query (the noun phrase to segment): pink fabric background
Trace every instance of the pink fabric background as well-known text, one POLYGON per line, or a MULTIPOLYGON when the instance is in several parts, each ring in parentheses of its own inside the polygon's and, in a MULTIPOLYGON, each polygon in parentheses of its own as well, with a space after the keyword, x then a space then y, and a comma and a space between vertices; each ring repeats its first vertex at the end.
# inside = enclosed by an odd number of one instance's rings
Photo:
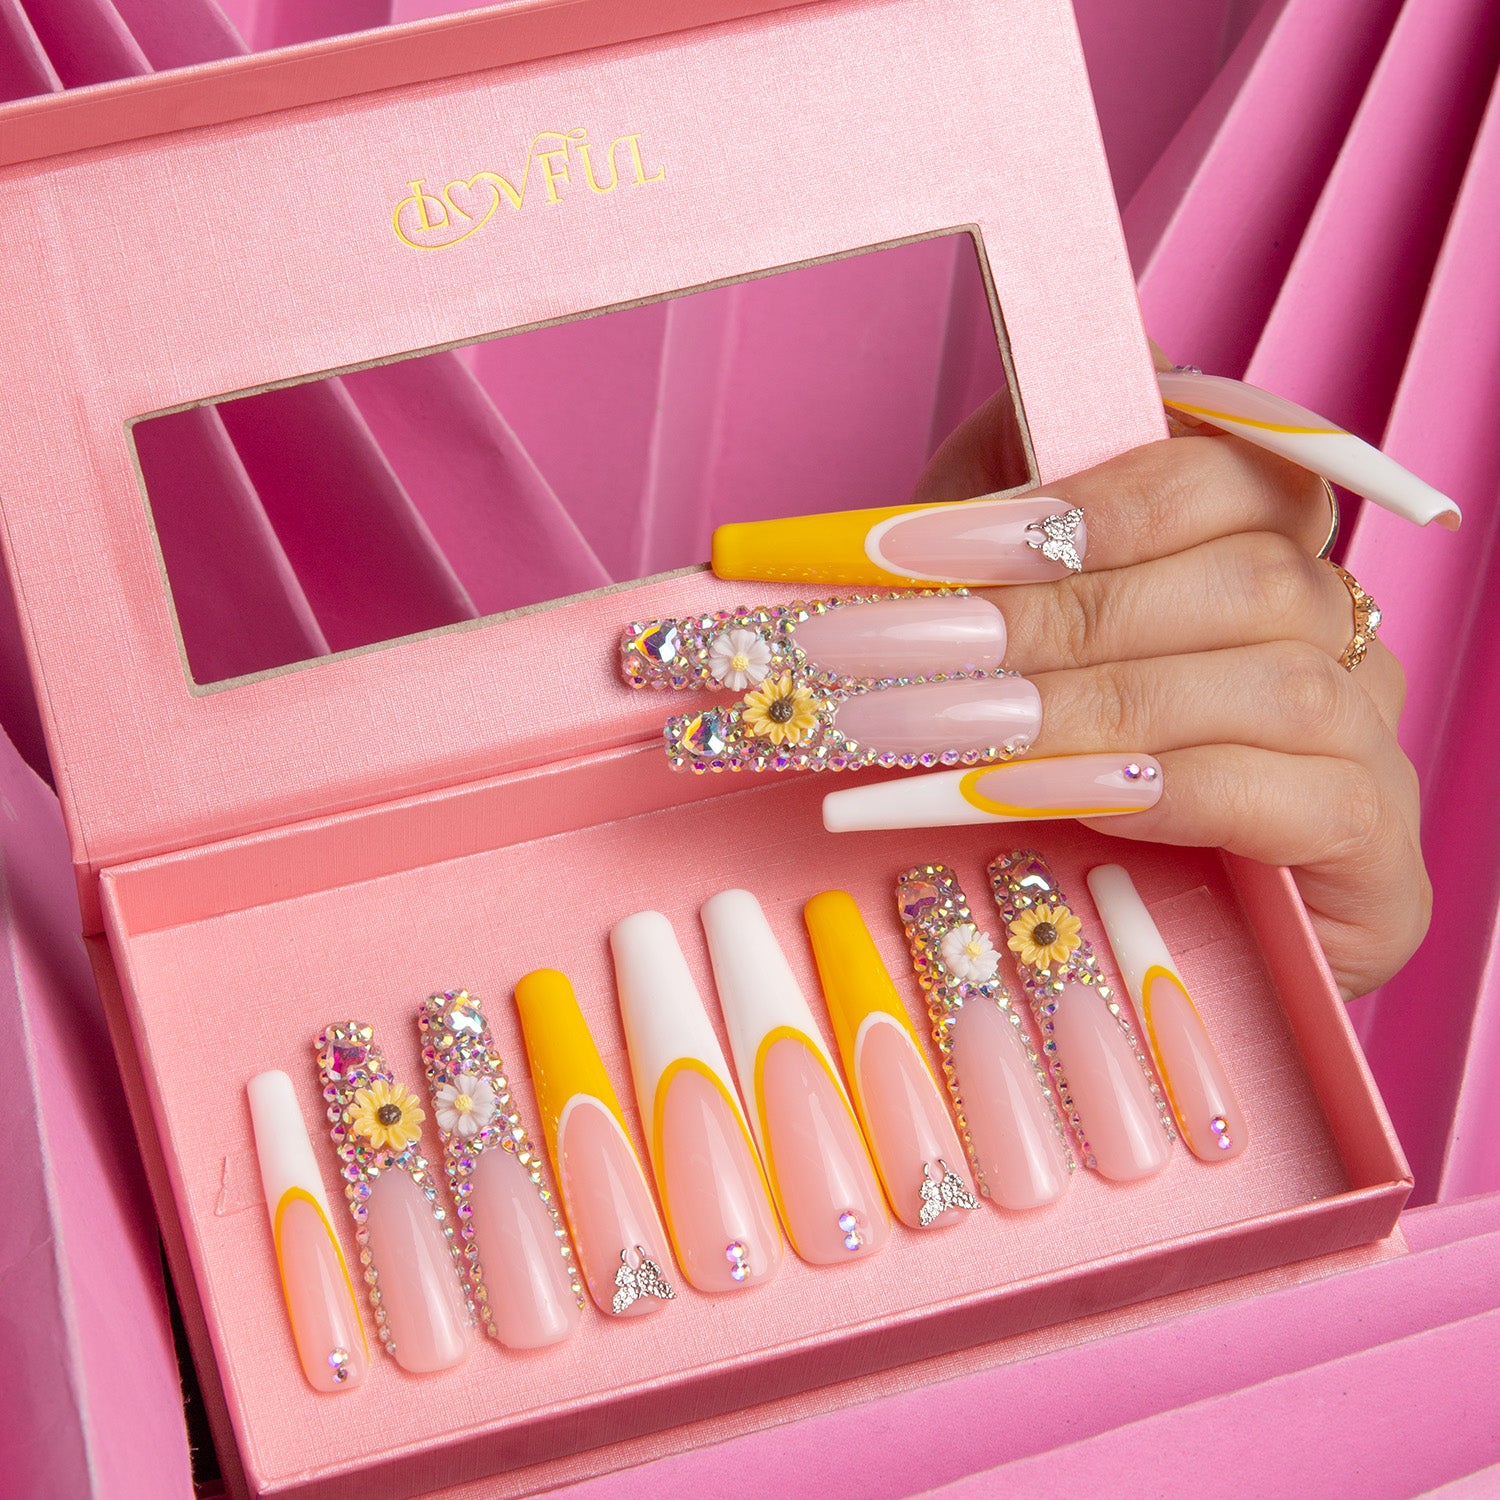
MULTIPOLYGON (((579 1494, 704 1494, 751 1467, 789 1495, 849 1486, 889 1496, 949 1487, 1054 1494, 1193 1485, 1211 1464, 1263 1494, 1491 1493, 1500 1443, 1492 1406, 1466 1397, 1492 1380, 1500 1241, 1500 1160, 1494 1150, 1500 1022, 1492 951, 1499 884, 1486 764, 1467 747, 1494 715, 1485 628, 1500 461, 1495 425, 1500 309, 1493 251, 1500 225, 1495 13, 1476 0, 1076 0, 1149 330, 1177 358, 1260 380, 1349 424, 1458 497, 1468 517, 1460 537, 1420 535, 1369 509, 1346 531, 1345 558, 1380 600, 1413 682, 1404 739, 1426 777, 1425 832, 1439 900, 1432 938, 1407 971, 1353 1013, 1426 1202, 1403 1219, 1411 1254, 1392 1260, 1348 1258, 1335 1275, 1262 1277, 1229 1296, 1186 1295, 976 1353, 966 1374, 927 1388, 874 1378, 842 1392, 843 1408, 581 1486, 579 1494)), ((245 41, 257 49, 437 11, 378 0, 239 0, 221 12, 209 0, 0 0, 0 97, 13 98, 229 55, 245 41)), ((169 1410, 170 1366, 129 1166, 72 1163, 68 1191, 87 1197, 102 1182, 128 1251, 75 1267, 131 1301, 154 1355, 137 1351, 139 1410, 105 1443, 89 1432, 87 1384, 57 1365, 54 1406, 52 1493, 185 1494, 185 1451, 169 1410)), ((329 644, 231 433, 204 419, 177 451, 184 492, 211 480, 232 503, 243 546, 260 555, 258 607, 287 652, 329 644)), ((564 469, 540 464, 521 440, 522 412, 476 396, 472 372, 455 360, 442 390, 465 463, 497 465, 541 505, 564 469)), ((46 761, 17 637, 0 631, 0 720, 34 766, 46 761)), ((399 449, 400 390, 361 393, 351 379, 352 400, 334 420, 365 455, 399 449)), ((37 849, 57 848, 44 798, 13 801, 37 849)), ((28 876, 27 890, 48 891, 50 934, 73 928, 67 887, 28 876)), ((74 984, 49 964, 37 983, 62 1015, 74 984)), ((399 476, 386 489, 399 516, 417 481, 399 476)), ((8 1077, 27 1054, 19 1031, 5 1046, 8 1077)), ((25 1169, 13 1191, 35 1203, 41 1177, 25 1169)), ((68 1222, 59 1199, 41 1236, 68 1222)), ((434 587, 452 589, 434 556, 434 587)))

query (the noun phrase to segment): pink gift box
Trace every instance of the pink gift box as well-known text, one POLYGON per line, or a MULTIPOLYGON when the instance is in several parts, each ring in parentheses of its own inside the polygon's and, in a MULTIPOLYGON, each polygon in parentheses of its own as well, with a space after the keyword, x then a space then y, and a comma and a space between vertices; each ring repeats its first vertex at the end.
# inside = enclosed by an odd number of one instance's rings
MULTIPOLYGON (((815 994, 797 921, 803 896, 840 884, 860 898, 893 971, 903 971, 890 882, 913 858, 945 858, 981 896, 983 860, 1008 842, 980 830, 832 838, 817 830, 822 779, 674 778, 660 757, 661 696, 627 694, 612 675, 611 646, 624 620, 734 605, 744 595, 698 572, 497 618, 474 554, 502 542, 459 502, 503 466, 539 570, 586 588, 657 558, 662 529, 702 555, 690 421, 624 506, 609 507, 612 471, 569 462, 565 419, 538 391, 502 433, 480 391, 523 383, 489 335, 634 303, 634 323, 573 323, 568 335, 607 361, 614 340, 662 340, 664 381, 690 416, 719 347, 671 292, 719 284, 726 298, 764 271, 899 245, 915 285, 944 270, 921 246, 956 231, 1000 311, 1036 479, 1072 471, 1164 431, 1068 12, 1051 0, 1013 0, 972 11, 931 0, 719 5, 726 24, 687 30, 681 6, 522 4, 16 107, 0 115, 12 189, 47 209, 3 228, 16 282, 1 314, 7 547, 94 955, 229 1482, 246 1493, 415 1493, 509 1470, 514 1491, 617 1466, 648 1433, 664 1446, 775 1419, 817 1387, 1124 1304, 1380 1239, 1390 1231, 1411 1183, 1287 877, 1210 854, 1141 850, 1131 860, 1242 1085, 1255 1145, 1232 1168, 1205 1169, 1181 1151, 1161 1179, 1124 1190, 1083 1174, 1059 1208, 1023 1222, 992 1212, 934 1243, 901 1233, 878 1259, 830 1273, 794 1263, 743 1307, 682 1293, 672 1339, 591 1318, 568 1346, 524 1361, 485 1346, 461 1369, 416 1381, 381 1363, 361 1389, 329 1401, 303 1386, 284 1325, 242 1090, 260 1068, 284 1066, 303 1087, 309 1130, 323 1126, 308 1042, 325 1021, 356 1012, 377 1024, 400 1074, 415 1075, 417 999, 457 983, 484 997, 507 1057, 521 1046, 504 998, 520 972, 547 963, 571 972, 613 1076, 625 1076, 603 941, 611 921, 648 902, 673 914, 706 991, 707 967, 690 918, 712 890, 751 884, 815 994), (475 207, 479 171, 515 170, 531 135, 584 123, 595 139, 636 142, 635 176, 613 194, 475 207), (190 589, 173 553, 193 496, 214 490, 260 590, 190 589), (395 357, 436 347, 452 405, 484 439, 426 455, 395 357), (341 588, 320 537, 357 534, 369 589, 341 588), (274 389, 237 408, 193 404, 348 368, 338 385, 274 389), (941 173, 917 171, 937 123, 952 154, 941 173), (911 35, 948 67, 909 67, 911 35), (301 488, 272 462, 290 454, 308 476, 301 488), (608 525, 623 507, 631 521, 610 555, 608 525), (167 431, 132 419, 183 408, 167 431), (474 232, 444 245, 467 203, 474 232)), ((765 466, 720 466, 707 502, 731 514, 823 431, 783 395, 785 351, 816 335, 824 302, 767 281, 755 430, 774 434, 765 466)), ((976 404, 1002 351, 959 341, 930 356, 937 392, 915 426, 886 421, 901 462, 921 468, 933 433, 976 404)), ((1118 847, 1071 825, 1027 829, 1089 917, 1082 873, 1118 847)))

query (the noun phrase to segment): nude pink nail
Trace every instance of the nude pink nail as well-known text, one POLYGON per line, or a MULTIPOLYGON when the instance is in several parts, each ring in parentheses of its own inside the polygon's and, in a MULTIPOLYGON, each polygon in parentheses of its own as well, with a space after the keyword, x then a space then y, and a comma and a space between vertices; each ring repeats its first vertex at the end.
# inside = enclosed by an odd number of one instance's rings
POLYGON ((367 1204, 369 1245, 379 1276, 379 1291, 397 1363, 415 1374, 451 1368, 467 1356, 475 1340, 468 1308, 455 1271, 450 1246, 421 1189, 405 1171, 382 1172, 371 1185, 367 1204))
POLYGON ((415 1094, 394 1079, 369 1024, 353 1020, 329 1026, 315 1041, 324 1091, 361 1250, 371 1306, 384 1348, 406 1370, 420 1374, 450 1368, 465 1358, 474 1343, 473 1318, 462 1262, 445 1207, 438 1200, 435 1172, 421 1152, 421 1126, 427 1117, 415 1094))
POLYGON ((865 544, 868 555, 892 574, 928 581, 984 585, 1056 580, 1076 569, 1043 553, 1044 525, 1055 518, 1077 517, 1071 528, 1071 544, 1080 562, 1087 549, 1087 529, 1081 513, 1055 497, 1035 496, 1019 499, 985 500, 926 507, 900 515, 873 528, 865 544))
POLYGON ((510 1154, 499 1150, 482 1153, 474 1167, 468 1199, 475 1239, 485 1271, 488 1311, 500 1342, 513 1349, 540 1348, 565 1340, 579 1324, 580 1311, 565 1263, 559 1253, 558 1228, 524 1167, 510 1154))
MULTIPOLYGON (((594 1099, 577 1096, 564 1112, 558 1128, 559 1175, 582 1268, 596 1304, 621 1316, 643 1316, 660 1310, 666 1299, 654 1294, 620 1298, 619 1274, 622 1267, 633 1273, 644 1263, 661 1270, 670 1265, 660 1222, 636 1158, 613 1116, 594 1099)), ((635 1291, 634 1281, 627 1281, 627 1290, 635 1291)))
POLYGON ((1129 1181, 1152 1175, 1166 1166, 1175 1134, 1164 1097, 1151 1071, 1127 1006, 1119 1002, 1045 860, 1031 851, 1018 851, 991 862, 990 879, 1012 952, 1038 1024, 1046 1038, 1059 1098, 1074 1123, 1086 1163, 1111 1179, 1129 1181))
POLYGON ((1248 1126, 1216 1048, 1163 939, 1128 874, 1120 865, 1097 867, 1087 878, 1121 973, 1136 1004, 1183 1137, 1196 1156, 1210 1163, 1232 1160, 1244 1150, 1249 1138, 1248 1126))
POLYGON ((701 1290, 724 1293, 761 1285, 775 1275, 783 1258, 782 1239, 766 1183, 723 1052, 669 920, 661 912, 645 911, 624 918, 611 932, 610 941, 637 1098, 658 1187, 678 1263, 689 1282, 701 1290))
POLYGON ((781 1217, 797 1255, 815 1264, 842 1262, 877 1252, 889 1238, 890 1220, 878 1181, 850 1105, 804 996, 758 902, 748 891, 721 891, 703 906, 702 916, 738 1076, 751 1102, 751 1121, 781 1217))
POLYGON ((877 679, 922 676, 955 671, 995 671, 1003 665, 1007 637, 1003 615, 992 603, 982 598, 951 595, 931 598, 913 597, 859 604, 811 615, 792 630, 793 640, 818 668, 851 677, 877 679))
POLYGON ((1004 750, 1014 754, 1031 745, 1040 729, 1042 715, 1040 695, 1031 681, 1015 676, 997 678, 927 683, 869 692, 851 698, 839 706, 834 715, 835 727, 858 745, 886 753, 913 754, 1004 750))

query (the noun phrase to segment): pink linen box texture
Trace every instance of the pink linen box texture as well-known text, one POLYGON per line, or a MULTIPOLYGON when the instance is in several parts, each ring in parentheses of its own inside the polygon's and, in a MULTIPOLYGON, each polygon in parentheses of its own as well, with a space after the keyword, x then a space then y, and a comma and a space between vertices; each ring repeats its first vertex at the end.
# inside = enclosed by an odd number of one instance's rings
MULTIPOLYGON (((672 916, 701 989, 713 993, 693 914, 714 890, 753 888, 809 994, 818 986, 799 923, 802 899, 832 885, 856 895, 893 974, 906 973, 891 885, 913 861, 949 862, 978 896, 994 834, 827 836, 816 819, 823 778, 674 778, 660 753, 661 700, 621 688, 611 654, 623 623, 747 603, 700 568, 522 610, 456 609, 443 628, 401 631, 399 557, 434 596, 481 597, 433 548, 449 510, 390 512, 361 562, 388 571, 389 587, 339 592, 335 566, 232 620, 246 639, 282 632, 277 661, 237 672, 193 631, 215 602, 184 591, 162 498, 190 499, 215 463, 229 493, 242 477, 221 437, 247 419, 204 403, 346 370, 318 430, 356 434, 396 419, 402 357, 484 340, 893 246, 916 268, 926 242, 946 238, 976 267, 993 346, 947 383, 959 416, 988 394, 971 372, 997 371, 1016 397, 1025 483, 1065 474, 1165 431, 1068 8, 1056 0, 824 0, 696 6, 586 1, 508 6, 0 110, 0 167, 11 199, 34 207, 0 226, 12 286, 0 314, 0 469, 7 557, 68 829, 84 920, 228 1481, 236 1494, 418 1494, 488 1476, 499 1494, 611 1468, 618 1445, 748 1407, 1042 1325, 1386 1236, 1411 1184, 1288 878, 1216 855, 1144 849, 1132 865, 1212 1022, 1248 1112, 1253 1149, 1210 1172, 1179 1149, 1159 1179, 1120 1189, 1083 1173, 1060 1205, 1023 1218, 988 1209, 934 1244, 898 1229, 882 1255, 832 1271, 788 1261, 775 1282, 732 1306, 682 1289, 669 1318, 610 1323, 590 1313, 571 1342, 525 1357, 485 1344, 455 1371, 414 1379, 380 1358, 361 1388, 327 1400, 300 1380, 256 1183, 244 1083, 266 1067, 291 1074, 315 1140, 325 1127, 309 1042, 327 1021, 356 1014, 376 1024, 399 1077, 420 1076, 414 1009, 428 992, 462 985, 484 999, 526 1119, 537 1120, 509 992, 538 965, 568 971, 617 1088, 627 1076, 605 945, 612 923, 648 903, 672 916), (149 422, 194 414, 192 463, 152 454, 149 422)), ((312 469, 274 548, 247 509, 229 540, 295 572, 297 532, 341 476, 312 469)), ((1116 846, 1070 824, 1029 829, 1088 919, 1084 872, 1116 846)), ((317 458, 303 396, 262 441, 317 458)), ((688 341, 674 377, 689 394, 713 361, 688 341)), ((541 550, 585 552, 554 524, 541 550)), ((230 534, 202 525, 200 563, 230 534)), ((377 497, 390 476, 374 462, 359 474, 377 497)))

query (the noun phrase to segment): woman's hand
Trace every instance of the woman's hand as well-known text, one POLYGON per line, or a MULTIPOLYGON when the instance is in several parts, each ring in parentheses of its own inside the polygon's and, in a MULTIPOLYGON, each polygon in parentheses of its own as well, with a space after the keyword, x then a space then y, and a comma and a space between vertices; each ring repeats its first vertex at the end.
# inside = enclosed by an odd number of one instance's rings
MULTIPOLYGON (((1084 822, 1104 834, 1168 844, 1221 847, 1268 864, 1290 866, 1340 988, 1351 998, 1384 982, 1411 956, 1427 929, 1432 896, 1419 845, 1419 793, 1415 772, 1395 740, 1406 684, 1397 659, 1377 641, 1352 673, 1338 663, 1353 634, 1352 597, 1337 573, 1314 555, 1329 531, 1327 498, 1316 476, 1230 436, 1189 436, 1152 444, 1047 487, 1045 492, 1085 511, 1088 533, 1085 571, 1055 582, 1017 584, 988 592, 1009 626, 1006 665, 1034 681, 1042 697, 1042 725, 1029 757, 1149 751, 1161 762, 1163 795, 1150 810, 1084 822)), ((938 451, 914 498, 927 503, 981 494, 997 458, 984 409, 938 451)))

